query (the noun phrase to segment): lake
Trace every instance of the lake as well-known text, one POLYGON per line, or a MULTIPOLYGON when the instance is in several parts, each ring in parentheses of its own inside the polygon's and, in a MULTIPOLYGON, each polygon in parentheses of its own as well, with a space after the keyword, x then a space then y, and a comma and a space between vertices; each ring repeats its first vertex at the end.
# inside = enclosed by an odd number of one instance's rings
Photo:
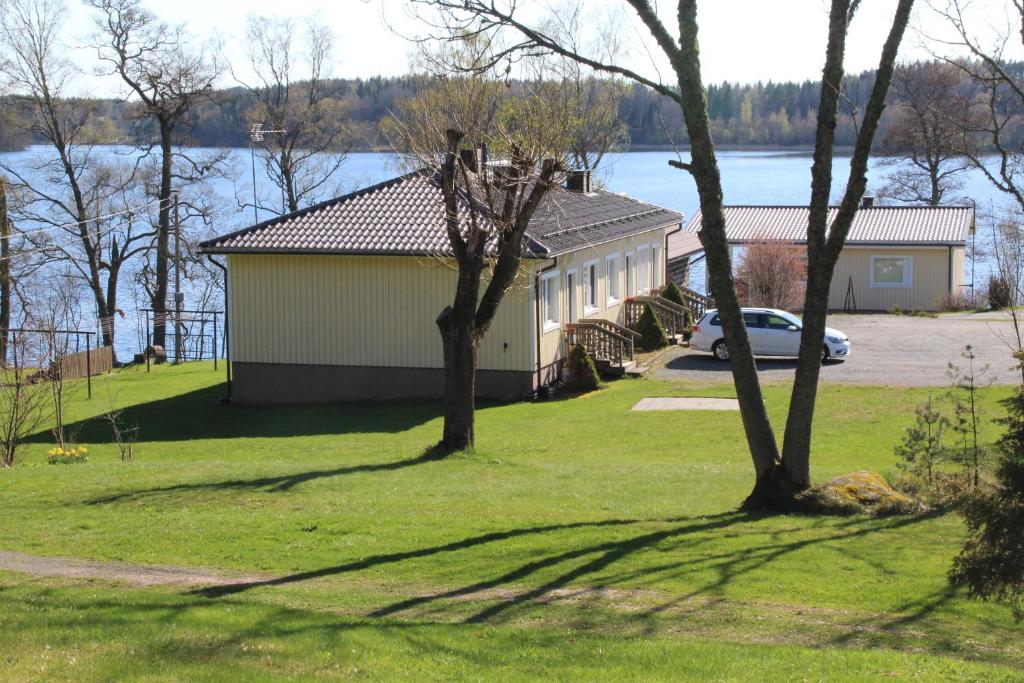
MULTIPOLYGON (((725 202, 729 204, 807 204, 810 196, 810 154, 780 151, 720 151, 719 156, 725 202)), ((699 202, 693 181, 685 172, 669 167, 667 161, 677 157, 670 151, 644 151, 606 155, 601 175, 608 189, 681 212, 689 220, 698 208, 699 202)), ((238 208, 238 197, 250 198, 252 194, 252 173, 249 149, 230 149, 232 177, 215 182, 213 190, 222 201, 224 210, 215 229, 219 234, 252 224, 253 210, 238 208)), ((338 176, 338 189, 347 191, 385 180, 401 172, 396 155, 384 153, 350 153, 338 176)), ((144 341, 139 309, 146 307, 139 296, 131 296, 131 277, 125 274, 123 283, 125 318, 118 322, 118 353, 121 358, 130 358, 144 341)), ((963 175, 963 189, 956 194, 974 201, 980 210, 999 210, 1006 201, 979 172, 973 171, 963 175)), ((27 169, 49 150, 43 146, 21 152, 0 154, 0 160, 16 168, 27 169)), ((833 199, 841 197, 848 176, 849 156, 837 156, 834 166, 833 199)), ((873 160, 869 172, 869 193, 877 192, 891 168, 881 160, 873 160)), ((977 284, 986 283, 990 268, 988 261, 978 261, 974 278, 977 284)), ((257 164, 257 187, 262 196, 271 196, 271 185, 257 164)), ((979 245, 990 240, 989 230, 979 218, 979 245)), ((699 287, 703 282, 703 272, 700 265, 695 268, 693 283, 699 287)), ((132 148, 107 148, 107 154, 134 154, 132 148)), ((260 215, 261 221, 271 216, 265 212, 260 215)))

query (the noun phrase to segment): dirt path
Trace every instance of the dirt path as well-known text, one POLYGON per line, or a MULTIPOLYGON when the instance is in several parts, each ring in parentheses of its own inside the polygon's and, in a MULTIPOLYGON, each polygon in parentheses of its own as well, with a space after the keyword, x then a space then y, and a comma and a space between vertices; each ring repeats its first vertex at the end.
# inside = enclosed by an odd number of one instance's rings
POLYGON ((173 585, 188 586, 214 586, 266 580, 270 576, 253 574, 231 575, 213 570, 165 566, 136 565, 118 562, 106 562, 69 558, 37 556, 16 552, 0 551, 0 569, 38 576, 85 579, 100 579, 116 581, 136 586, 173 585))

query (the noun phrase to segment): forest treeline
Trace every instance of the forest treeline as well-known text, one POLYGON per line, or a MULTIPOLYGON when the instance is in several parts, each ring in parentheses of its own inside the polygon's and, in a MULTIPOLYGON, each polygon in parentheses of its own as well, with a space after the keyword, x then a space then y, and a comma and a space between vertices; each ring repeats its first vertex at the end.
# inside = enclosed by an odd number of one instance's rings
MULTIPOLYGON (((813 146, 820 81, 738 84, 725 82, 708 86, 708 105, 715 141, 722 146, 791 147, 813 146)), ((339 101, 349 133, 345 138, 349 149, 387 149, 390 143, 380 133, 380 122, 394 111, 398 102, 430 84, 413 75, 396 77, 373 77, 365 79, 333 79, 329 83, 333 98, 339 101)), ((219 90, 216 97, 197 106, 188 119, 187 138, 182 144, 207 147, 235 147, 249 145, 250 113, 256 106, 252 93, 242 87, 219 90)), ((640 85, 627 86, 618 103, 619 117, 627 126, 630 147, 686 145, 687 139, 679 107, 668 98, 640 85)), ((111 100, 81 100, 82 107, 88 110, 94 139, 101 144, 144 144, 156 137, 135 115, 134 103, 111 100)), ((864 105, 874 79, 873 70, 847 77, 836 144, 853 145, 856 127, 851 112, 864 105)), ((12 122, 18 111, 16 98, 7 96, 3 108, 5 115, 0 115, 0 149, 18 149, 37 142, 12 122)), ((881 123, 882 140, 890 122, 888 111, 881 123)), ((530 86, 516 83, 515 88, 526 93, 530 86)), ((1011 66, 1015 70, 1024 70, 1023 64, 1011 66)), ((972 87, 965 79, 964 88, 972 87)))

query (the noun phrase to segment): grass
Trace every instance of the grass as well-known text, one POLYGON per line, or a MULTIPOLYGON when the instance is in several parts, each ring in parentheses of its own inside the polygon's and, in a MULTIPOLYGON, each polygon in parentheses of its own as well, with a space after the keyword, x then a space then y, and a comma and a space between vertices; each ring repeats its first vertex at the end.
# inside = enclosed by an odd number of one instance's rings
MULTIPOLYGON (((746 515, 735 510, 753 482, 738 413, 630 413, 628 407, 644 396, 730 396, 731 386, 704 387, 652 380, 623 380, 575 399, 485 406, 478 413, 478 450, 439 461, 421 457, 440 432, 439 405, 431 401, 258 408, 218 405, 221 375, 204 363, 185 366, 121 371, 95 382, 91 402, 79 393, 69 407, 90 462, 66 467, 44 464, 51 439, 42 434, 25 449, 24 463, 0 474, 0 551, 209 568, 267 578, 208 589, 122 587, 95 580, 41 579, 0 572, 0 637, 15 642, 0 654, 5 678, 156 679, 415 677, 472 678, 689 678, 746 679, 754 669, 766 680, 842 678, 867 680, 885 676, 1011 680, 1024 676, 1021 630, 1004 606, 972 602, 948 586, 945 574, 964 534, 955 515, 883 519, 746 515), (100 414, 111 405, 124 406, 124 418, 141 426, 136 463, 121 463, 100 414)), ((892 447, 930 390, 823 385, 816 419, 813 462, 816 481, 859 469, 893 470, 892 447)), ((784 423, 789 387, 768 384, 765 399, 777 428, 784 423)), ((996 417, 1009 387, 992 387, 982 394, 988 418, 996 417)), ((986 421, 985 439, 995 439, 999 426, 986 421)))

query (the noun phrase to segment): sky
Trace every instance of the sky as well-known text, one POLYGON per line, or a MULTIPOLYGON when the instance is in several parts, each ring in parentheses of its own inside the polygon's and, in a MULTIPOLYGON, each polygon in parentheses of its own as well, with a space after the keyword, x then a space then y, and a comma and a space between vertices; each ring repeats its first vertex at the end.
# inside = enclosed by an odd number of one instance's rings
MULTIPOLYGON (((335 75, 352 78, 408 73, 414 49, 405 36, 423 35, 425 28, 411 15, 405 0, 182 0, 168 1, 143 0, 143 4, 167 22, 184 24, 199 40, 220 41, 243 80, 245 69, 244 27, 247 14, 302 18, 316 14, 336 32, 335 75)), ((704 82, 743 82, 817 79, 820 75, 827 32, 828 0, 704 0, 699 6, 700 39, 704 82)), ((670 76, 664 62, 651 57, 650 40, 621 0, 584 0, 583 24, 596 30, 609 24, 618 27, 618 34, 625 42, 627 64, 649 76, 670 76)), ((875 67, 897 0, 864 0, 848 39, 846 67, 850 73, 875 67)), ((929 8, 926 0, 918 0, 912 25, 901 50, 902 60, 928 59, 922 35, 942 35, 944 25, 929 8)), ((77 0, 67 0, 67 37, 83 70, 92 71, 92 52, 85 49, 92 29, 91 12, 77 0)), ((974 0, 975 25, 991 36, 992 27, 1003 25, 1005 0, 974 0)), ((80 88, 92 94, 118 95, 119 84, 114 80, 83 77, 80 88)), ((565 4, 571 0, 525 0, 524 5, 540 15, 553 5, 565 4)), ((671 27, 675 2, 654 2, 667 25, 671 27)), ((222 85, 234 85, 232 78, 226 77, 222 85)))

